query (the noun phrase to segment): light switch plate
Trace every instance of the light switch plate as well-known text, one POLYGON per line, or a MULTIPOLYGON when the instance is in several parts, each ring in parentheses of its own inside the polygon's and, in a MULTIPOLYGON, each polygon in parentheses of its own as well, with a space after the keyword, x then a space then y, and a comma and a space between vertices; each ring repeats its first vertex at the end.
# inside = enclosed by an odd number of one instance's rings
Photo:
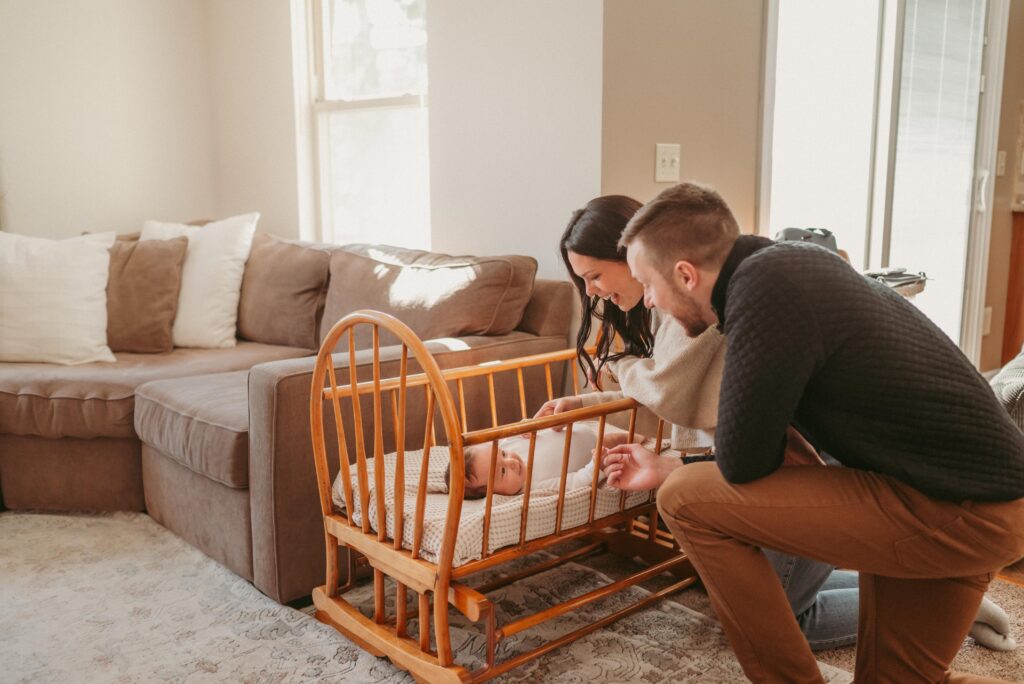
POLYGON ((1006 150, 999 150, 997 154, 996 175, 997 177, 1001 177, 1005 175, 1006 161, 1006 150))
POLYGON ((655 177, 655 182, 678 182, 680 178, 680 144, 669 144, 657 143, 656 148, 655 177))

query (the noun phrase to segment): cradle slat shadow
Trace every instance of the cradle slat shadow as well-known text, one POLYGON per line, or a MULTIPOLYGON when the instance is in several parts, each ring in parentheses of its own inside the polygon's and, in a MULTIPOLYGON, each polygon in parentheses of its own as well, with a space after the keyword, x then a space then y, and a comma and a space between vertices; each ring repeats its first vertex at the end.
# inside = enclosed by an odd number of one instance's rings
MULTIPOLYGON (((310 401, 311 432, 327 553, 326 581, 313 591, 316 615, 372 654, 386 656, 420 681, 481 683, 642 608, 696 581, 696 573, 671 536, 658 528, 654 498, 646 495, 639 504, 628 506, 626 493, 617 496, 617 510, 598 515, 598 467, 588 496, 588 513, 582 524, 564 529, 565 485, 573 430, 566 430, 554 532, 529 540, 530 486, 537 430, 597 419, 599 444, 605 433, 607 417, 627 412, 630 438, 634 430, 638 405, 628 398, 531 420, 527 387, 544 387, 541 397, 553 398, 556 379, 570 371, 574 389, 578 389, 574 349, 441 371, 424 343, 406 326, 388 314, 360 310, 335 323, 320 348, 313 376, 310 401), (648 566, 629 576, 546 609, 502 625, 496 624, 495 606, 486 594, 506 585, 600 550, 643 560, 648 566), (496 662, 496 646, 502 640, 665 572, 674 574, 672 584, 591 623, 501 662, 496 662), (517 543, 498 549, 489 548, 498 439, 523 434, 529 438, 526 481, 517 543), (481 558, 457 566, 453 563, 465 492, 464 448, 487 444, 492 466, 486 494, 481 558), (430 447, 447 446, 452 464, 444 530, 436 563, 422 558, 430 447), (449 615, 452 608, 482 626, 487 646, 485 666, 471 671, 457 662, 450 643, 449 615), (474 574, 568 540, 580 540, 582 547, 474 587, 464 581, 474 574), (423 450, 413 506, 412 539, 405 536, 405 457, 409 441, 423 450), (374 604, 371 618, 344 598, 364 564, 372 567, 374 604), (381 327, 398 337, 401 349, 387 348, 387 363, 399 365, 397 377, 382 377, 381 327), (499 390, 512 392, 514 418, 502 424, 499 408, 499 390), (356 373, 358 354, 372 354, 373 377, 361 380, 356 373), (357 350, 355 328, 371 326, 372 350, 357 350), (336 510, 332 498, 332 479, 340 471, 345 511, 336 510), (385 576, 395 581, 394 616, 386 611, 385 576), (348 548, 347 580, 342 584, 337 551, 338 545, 348 548), (390 530, 386 496, 388 485, 393 483, 394 503, 390 530), (395 473, 385 471, 385 454, 395 452, 395 473), (370 466, 372 462, 375 517, 371 522, 370 466), (348 355, 334 354, 337 344, 347 337, 348 355), (490 424, 470 430, 469 421, 480 419, 490 424), (409 621, 416 619, 419 634, 409 635, 409 621), (358 525, 353 519, 357 501, 361 516, 358 525), (410 591, 416 595, 415 606, 409 607, 410 591)), ((659 422, 656 441, 660 448, 663 426, 659 422)))

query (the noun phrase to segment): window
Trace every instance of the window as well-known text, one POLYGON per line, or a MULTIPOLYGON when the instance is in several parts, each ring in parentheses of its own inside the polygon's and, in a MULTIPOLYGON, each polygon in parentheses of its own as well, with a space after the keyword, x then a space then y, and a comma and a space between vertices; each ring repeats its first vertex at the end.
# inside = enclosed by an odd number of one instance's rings
POLYGON ((892 265, 906 265, 926 272, 932 279, 917 300, 919 307, 954 340, 960 340, 969 227, 971 223, 984 39, 985 3, 979 0, 951 0, 940 3, 933 0, 912 0, 906 4, 896 144, 892 174, 893 192, 890 236, 885 257, 892 265))
POLYGON ((371 242, 426 249, 430 248, 427 86, 425 0, 314 0, 314 70, 316 159, 318 179, 321 239, 336 243, 371 242))
POLYGON ((931 280, 914 302, 953 340, 962 341, 969 228, 972 224, 986 13, 986 0, 865 0, 853 3, 842 0, 775 0, 770 4, 768 69, 774 59, 774 72, 766 74, 765 151, 762 232, 772 235, 786 226, 830 228, 856 268, 902 267, 927 273, 931 280))
POLYGON ((835 232, 841 249, 845 249, 857 268, 866 268, 865 250, 869 205, 873 113, 879 3, 866 1, 845 3, 810 0, 782 0, 778 6, 778 19, 769 213, 769 236, 786 227, 824 227, 835 232))

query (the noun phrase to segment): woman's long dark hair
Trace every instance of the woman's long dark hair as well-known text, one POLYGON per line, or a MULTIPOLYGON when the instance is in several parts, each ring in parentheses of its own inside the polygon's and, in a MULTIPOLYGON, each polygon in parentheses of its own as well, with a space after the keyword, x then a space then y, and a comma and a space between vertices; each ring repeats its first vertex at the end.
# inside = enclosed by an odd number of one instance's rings
POLYGON ((577 358, 585 377, 597 379, 605 363, 627 356, 650 357, 653 350, 653 335, 651 329, 651 315, 642 300, 627 312, 608 302, 598 305, 599 297, 588 297, 584 280, 573 272, 568 256, 570 251, 580 255, 608 261, 625 262, 625 250, 619 249, 618 242, 629 220, 642 205, 636 200, 622 195, 609 195, 593 199, 583 208, 574 213, 560 240, 559 248, 569 276, 579 293, 582 307, 582 321, 576 338, 577 358), (594 318, 600 322, 600 334, 596 351, 597 367, 584 350, 590 336, 594 318), (624 345, 624 352, 611 353, 613 340, 617 333, 624 345))

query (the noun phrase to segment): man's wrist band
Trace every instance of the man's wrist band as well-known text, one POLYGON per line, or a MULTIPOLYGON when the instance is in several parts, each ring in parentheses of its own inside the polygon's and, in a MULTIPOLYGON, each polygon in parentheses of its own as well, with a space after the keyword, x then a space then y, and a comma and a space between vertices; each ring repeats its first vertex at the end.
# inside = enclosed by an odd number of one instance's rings
POLYGON ((683 465, 688 465, 694 463, 710 461, 715 461, 715 456, 714 451, 709 449, 709 450, 703 453, 689 454, 682 454, 681 458, 683 465))

